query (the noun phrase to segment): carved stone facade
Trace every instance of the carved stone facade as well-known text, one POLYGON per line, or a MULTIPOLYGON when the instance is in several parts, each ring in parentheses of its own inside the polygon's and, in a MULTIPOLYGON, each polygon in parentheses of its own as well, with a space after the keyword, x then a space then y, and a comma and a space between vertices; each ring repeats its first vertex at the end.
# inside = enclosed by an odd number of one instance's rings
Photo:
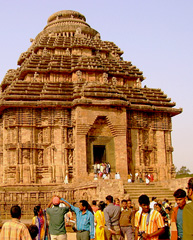
POLYGON ((116 172, 120 173, 122 179, 126 179, 129 173, 135 174, 136 172, 153 173, 156 180, 171 179, 174 173, 172 157, 171 130, 171 117, 181 113, 182 109, 174 108, 175 104, 159 89, 152 89, 145 87, 141 87, 141 83, 144 79, 143 73, 129 62, 122 59, 123 52, 112 42, 102 41, 99 33, 88 25, 84 16, 76 11, 60 11, 49 17, 47 25, 37 36, 33 41, 29 49, 19 57, 18 63, 19 67, 8 71, 1 84, 0 119, 0 165, 1 169, 0 176, 1 183, 5 185, 13 184, 17 185, 24 184, 29 185, 34 184, 63 184, 66 176, 70 183, 87 181, 93 178, 93 165, 96 161, 96 154, 93 149, 98 145, 105 150, 105 157, 98 161, 111 163, 112 178, 116 172))
POLYGON ((115 197, 119 197, 123 198, 124 194, 123 182, 120 180, 115 181, 111 180, 104 181, 100 180, 94 182, 92 181, 84 183, 68 184, 64 185, 58 184, 38 184, 31 186, 24 184, 20 184, 17 188, 12 185, 0 187, 0 205, 1 219, 5 219, 10 218, 10 210, 11 206, 17 204, 21 206, 22 210, 22 219, 32 219, 33 215, 34 215, 33 210, 37 204, 41 204, 42 208, 46 210, 48 203, 54 194, 57 195, 62 196, 70 202, 74 204, 79 202, 80 200, 84 199, 91 203, 93 199, 105 199, 106 195, 111 194, 115 197))

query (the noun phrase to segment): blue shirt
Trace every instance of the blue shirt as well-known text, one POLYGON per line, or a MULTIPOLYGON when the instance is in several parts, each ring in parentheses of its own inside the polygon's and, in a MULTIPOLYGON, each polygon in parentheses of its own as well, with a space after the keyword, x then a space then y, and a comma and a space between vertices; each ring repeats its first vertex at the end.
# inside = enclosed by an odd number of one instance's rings
POLYGON ((60 199, 68 203, 71 207, 72 211, 74 211, 76 213, 77 229, 77 230, 82 231, 80 230, 85 230, 90 232, 90 239, 94 239, 94 234, 95 236, 94 229, 94 216, 88 209, 83 215, 82 212, 78 207, 75 207, 66 201, 66 200, 62 198, 60 199))
POLYGON ((177 226, 178 236, 182 238, 183 240, 183 209, 178 208, 177 217, 177 226))

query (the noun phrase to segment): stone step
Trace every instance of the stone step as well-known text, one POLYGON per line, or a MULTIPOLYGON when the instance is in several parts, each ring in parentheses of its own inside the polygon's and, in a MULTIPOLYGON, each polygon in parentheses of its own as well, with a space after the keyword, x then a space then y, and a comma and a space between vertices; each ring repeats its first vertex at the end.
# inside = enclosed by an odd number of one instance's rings
POLYGON ((131 194, 135 195, 139 194, 138 195, 144 194, 154 196, 159 196, 157 195, 161 196, 165 196, 164 195, 173 197, 173 192, 170 192, 166 191, 168 192, 156 191, 157 192, 153 191, 144 190, 140 191, 131 191, 125 190, 123 191, 127 194, 131 194))
POLYGON ((174 192, 169 189, 165 188, 164 189, 160 188, 155 188, 157 189, 151 188, 136 188, 124 187, 125 190, 130 191, 128 190, 133 191, 150 191, 154 192, 152 191, 157 192, 158 189, 163 192, 168 192, 172 193, 174 192))
POLYGON ((143 194, 147 194, 150 199, 150 202, 152 197, 157 197, 157 199, 162 201, 166 198, 167 199, 174 205, 175 201, 175 199, 173 196, 173 191, 168 188, 165 186, 157 185, 153 183, 147 185, 144 183, 124 183, 124 191, 125 195, 129 195, 129 196, 132 200, 133 201, 138 201, 139 196, 143 194))

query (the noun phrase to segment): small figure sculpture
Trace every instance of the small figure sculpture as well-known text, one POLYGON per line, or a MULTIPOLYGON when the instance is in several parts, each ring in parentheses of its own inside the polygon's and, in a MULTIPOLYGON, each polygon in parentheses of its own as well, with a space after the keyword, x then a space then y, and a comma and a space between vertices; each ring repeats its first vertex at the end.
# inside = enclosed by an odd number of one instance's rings
POLYGON ((108 74, 107 73, 103 73, 103 82, 106 84, 108 84, 108 74))
POLYGON ((117 79, 118 78, 114 77, 112 79, 112 85, 115 86, 117 85, 117 79))
POLYGON ((79 69, 76 73, 77 77, 78 77, 78 81, 82 81, 82 73, 79 69))
POLYGON ((37 81, 37 79, 39 76, 40 75, 36 72, 35 71, 33 78, 34 81, 37 81))
POLYGON ((80 35, 81 33, 81 28, 79 26, 76 30, 75 35, 76 37, 76 35, 80 35))

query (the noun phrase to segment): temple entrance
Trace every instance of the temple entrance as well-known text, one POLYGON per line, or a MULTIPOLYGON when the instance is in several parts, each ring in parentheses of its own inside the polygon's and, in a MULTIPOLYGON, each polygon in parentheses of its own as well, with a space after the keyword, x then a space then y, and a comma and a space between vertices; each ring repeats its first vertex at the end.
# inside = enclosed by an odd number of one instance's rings
POLYGON ((115 172, 115 154, 114 137, 109 126, 109 124, 106 117, 104 116, 99 116, 101 117, 97 117, 93 125, 90 129, 87 135, 86 139, 86 143, 87 147, 86 146, 87 162, 87 169, 88 173, 93 173, 93 168, 94 164, 109 163, 111 166, 111 172, 115 172))
POLYGON ((94 164, 98 164, 107 162, 106 161, 106 149, 105 145, 93 145, 93 156, 94 164))

